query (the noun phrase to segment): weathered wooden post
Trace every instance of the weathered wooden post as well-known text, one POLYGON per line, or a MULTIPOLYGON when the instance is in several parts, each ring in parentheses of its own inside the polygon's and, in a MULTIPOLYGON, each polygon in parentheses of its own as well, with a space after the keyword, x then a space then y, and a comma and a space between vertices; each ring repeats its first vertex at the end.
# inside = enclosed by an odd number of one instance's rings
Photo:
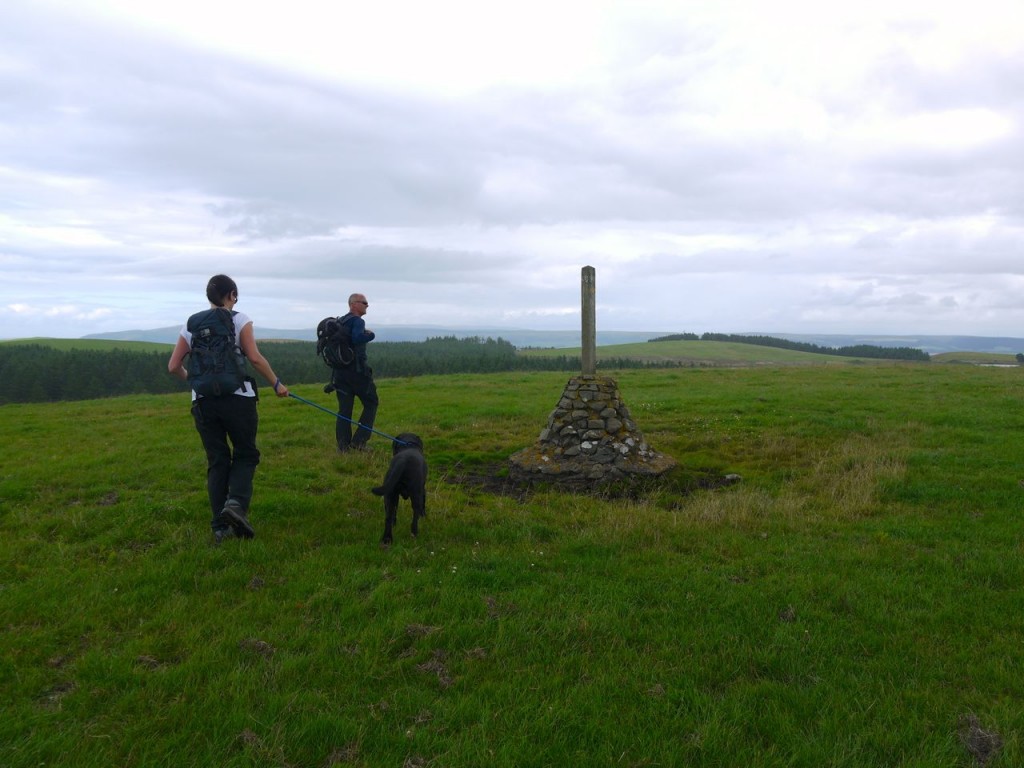
POLYGON ((591 266, 586 266, 582 268, 581 281, 582 332, 581 345, 582 375, 596 375, 596 278, 595 269, 591 266))
POLYGON ((558 403, 534 446, 521 450, 510 457, 510 479, 519 482, 543 481, 578 489, 589 489, 615 482, 623 482, 635 477, 659 476, 676 466, 674 458, 658 453, 649 447, 622 399, 615 379, 596 375, 596 277, 594 267, 586 266, 581 270, 582 298, 581 375, 569 380, 558 403))

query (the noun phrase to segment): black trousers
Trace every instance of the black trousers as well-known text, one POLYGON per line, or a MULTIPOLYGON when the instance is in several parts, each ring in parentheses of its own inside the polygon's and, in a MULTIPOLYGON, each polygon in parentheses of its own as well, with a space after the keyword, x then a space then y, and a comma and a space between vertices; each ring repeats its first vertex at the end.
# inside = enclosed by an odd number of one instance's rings
POLYGON ((221 512, 227 499, 236 499, 247 513, 253 492, 253 478, 261 457, 256 445, 258 425, 257 398, 235 395, 216 397, 201 397, 193 404, 192 413, 207 456, 207 488, 212 517, 211 525, 214 529, 222 527, 221 512))
POLYGON ((346 450, 351 446, 358 447, 366 444, 370 438, 379 403, 378 396, 371 370, 367 368, 363 372, 352 369, 335 369, 332 380, 335 387, 338 401, 339 413, 346 418, 336 418, 336 437, 339 450, 346 450), (353 436, 353 426, 351 422, 355 401, 358 397, 362 407, 362 412, 358 420, 360 425, 353 436))

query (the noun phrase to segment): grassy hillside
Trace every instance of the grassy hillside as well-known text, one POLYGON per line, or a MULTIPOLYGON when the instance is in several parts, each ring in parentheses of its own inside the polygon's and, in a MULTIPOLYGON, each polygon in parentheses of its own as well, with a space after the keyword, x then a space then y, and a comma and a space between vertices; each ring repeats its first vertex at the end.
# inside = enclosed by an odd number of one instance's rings
MULTIPOLYGON (((920 364, 624 371, 619 387, 651 444, 681 464, 663 486, 635 498, 573 496, 549 490, 503 494, 486 491, 474 478, 500 479, 507 456, 534 441, 567 380, 560 374, 462 376, 381 381, 380 430, 421 433, 431 465, 428 512, 418 539, 408 537, 409 507, 403 502, 395 546, 381 551, 382 509, 370 490, 387 467, 388 441, 375 437, 371 454, 335 454, 331 416, 294 400, 261 401, 260 465, 252 515, 258 538, 211 547, 204 490, 204 460, 184 396, 141 396, 51 405, 3 406, 0 440, 0 765, 151 766, 884 766, 1024 765, 1024 634, 1020 384, 1018 370, 920 364), (715 490, 698 489, 726 472, 742 475, 742 482, 715 490)), ((332 401, 311 386, 296 393, 329 406, 332 401)))
POLYGON ((1017 365, 1016 354, 1006 354, 979 352, 947 352, 931 356, 933 361, 947 363, 961 363, 979 365, 1017 365))
MULTIPOLYGON (((603 346, 597 348, 597 361, 619 358, 655 362, 675 361, 682 364, 705 365, 748 365, 766 363, 790 365, 806 365, 832 363, 850 364, 855 358, 810 353, 749 344, 700 340, 696 341, 678 341, 650 342, 603 346)), ((533 357, 565 355, 578 357, 582 350, 578 347, 571 349, 532 349, 520 350, 519 354, 533 357)))

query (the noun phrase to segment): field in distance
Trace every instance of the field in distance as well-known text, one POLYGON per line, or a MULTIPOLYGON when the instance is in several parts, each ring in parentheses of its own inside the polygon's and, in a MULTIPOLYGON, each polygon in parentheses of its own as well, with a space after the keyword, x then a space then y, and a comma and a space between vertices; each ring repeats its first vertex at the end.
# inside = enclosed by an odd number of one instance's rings
MULTIPOLYGON (((849 363, 852 358, 803 352, 772 347, 730 342, 687 340, 683 341, 649 342, 602 346, 596 349, 598 361, 618 358, 635 360, 647 363, 661 363, 672 362, 715 365, 746 365, 772 363, 779 364, 804 364, 849 363)), ((566 349, 520 349, 519 354, 531 357, 556 356, 581 356, 581 347, 566 349)))
MULTIPOLYGON (((806 365, 832 363, 850 363, 857 358, 810 353, 742 343, 709 341, 670 341, 657 343, 645 342, 601 346, 597 348, 597 360, 625 359, 657 364, 675 362, 685 365, 735 366, 767 364, 806 365)), ((98 350, 126 349, 140 351, 171 351, 171 345, 163 343, 96 339, 69 339, 35 338, 1 343, 6 344, 37 344, 63 350, 79 349, 98 350)), ((518 354, 525 357, 579 357, 582 351, 578 348, 533 348, 519 349, 518 354)), ((260 340, 260 344, 293 343, 297 342, 260 340)))
MULTIPOLYGON (((599 346, 596 351, 598 361, 619 358, 652 363, 676 362, 686 364, 718 366, 774 364, 787 365, 810 365, 862 363, 869 360, 876 363, 905 361, 823 354, 741 343, 697 340, 649 342, 599 346)), ((945 352, 931 355, 931 362, 982 365, 1017 365, 1016 355, 990 352, 963 351, 959 352, 945 352)), ((581 356, 581 347, 563 349, 543 349, 531 348, 518 350, 520 355, 532 357, 555 356, 581 356)))
MULTIPOLYGON (((597 360, 626 359, 655 364, 676 362, 682 365, 731 366, 776 364, 790 365, 848 364, 867 361, 868 358, 813 353, 752 344, 698 340, 645 342, 597 346, 597 360)), ((172 345, 168 343, 85 338, 73 339, 38 337, 34 338, 0 341, 0 345, 39 345, 61 350, 91 350, 104 351, 116 349, 135 351, 166 351, 169 355, 172 345)), ((983 365, 1017 365, 1016 355, 987 352, 962 351, 931 354, 931 362, 983 365)), ((527 347, 518 350, 518 354, 525 357, 580 357, 582 348, 545 348, 527 347)), ((287 340, 273 340, 261 339, 260 344, 279 343, 291 343, 287 340)), ((899 362, 893 361, 873 360, 873 362, 899 362)))

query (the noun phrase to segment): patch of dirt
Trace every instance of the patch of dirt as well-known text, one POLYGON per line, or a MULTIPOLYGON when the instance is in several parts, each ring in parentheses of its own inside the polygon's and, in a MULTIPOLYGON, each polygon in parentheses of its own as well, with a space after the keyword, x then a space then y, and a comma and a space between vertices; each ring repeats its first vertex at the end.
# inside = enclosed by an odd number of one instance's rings
POLYGON ((983 729, 977 716, 973 714, 966 714, 960 718, 959 736, 962 744, 978 766, 987 766, 996 756, 1001 749, 1003 744, 1002 739, 998 733, 983 729))
POLYGON ((274 647, 265 641, 253 638, 248 638, 239 642, 240 650, 252 652, 267 658, 272 657, 275 651, 274 647))
POLYGON ((710 490, 730 486, 741 482, 741 478, 734 474, 722 475, 710 473, 672 471, 661 477, 653 478, 644 477, 629 481, 612 482, 582 487, 578 485, 560 485, 554 481, 540 481, 518 482, 508 477, 508 465, 504 463, 492 463, 468 467, 460 465, 441 470, 445 479, 448 483, 492 495, 508 497, 524 503, 537 491, 554 489, 565 493, 611 499, 642 500, 657 492, 683 496, 689 495, 699 490, 710 490))
POLYGON ((434 633, 440 631, 441 627, 418 624, 408 624, 406 630, 406 634, 411 637, 424 637, 434 633))
POLYGON ((498 619, 505 615, 515 612, 516 607, 513 603, 501 604, 492 596, 485 596, 484 600, 487 606, 488 612, 488 618, 494 620, 498 619))
POLYGON ((239 742, 247 748, 258 749, 263 749, 263 742, 259 735, 249 729, 244 729, 237 737, 239 742))
POLYGON ((64 698, 74 692, 77 686, 74 682, 68 681, 59 683, 42 694, 41 701, 43 706, 50 709, 60 709, 64 698))
POLYGON ((449 671, 446 663, 447 657, 447 652, 442 649, 436 649, 428 661, 416 666, 419 671, 436 675, 438 682, 442 689, 448 688, 455 682, 449 671))
POLYGON ((336 749, 329 754, 324 763, 325 768, 329 768, 341 764, 355 763, 358 759, 359 755, 359 747, 357 743, 352 743, 342 748, 336 749))
POLYGON ((434 716, 430 710, 422 710, 416 714, 412 721, 412 725, 424 725, 431 722, 434 716))

